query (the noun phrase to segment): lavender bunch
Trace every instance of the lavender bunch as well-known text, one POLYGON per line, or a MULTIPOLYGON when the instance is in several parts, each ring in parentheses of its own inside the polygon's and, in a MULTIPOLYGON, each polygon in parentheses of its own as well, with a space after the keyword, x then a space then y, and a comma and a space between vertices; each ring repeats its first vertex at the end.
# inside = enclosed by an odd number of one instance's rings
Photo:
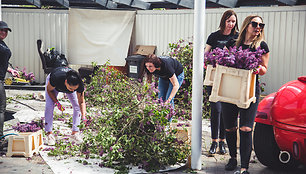
POLYGON ((265 51, 259 47, 260 48, 257 48, 255 52, 248 50, 250 49, 244 49, 243 51, 242 47, 237 48, 235 45, 234 47, 230 47, 229 49, 225 48, 221 49, 222 48, 217 48, 213 50, 210 52, 205 53, 205 59, 204 59, 206 64, 210 64, 214 67, 218 64, 224 66, 236 68, 249 70, 257 68, 260 65, 261 61, 262 54, 266 52, 265 51))
POLYGON ((206 52, 204 56, 204 61, 205 65, 209 65, 207 64, 214 66, 212 67, 216 67, 217 62, 220 58, 224 57, 225 50, 224 52, 224 50, 220 48, 216 48, 209 52, 206 52))
POLYGON ((33 122, 23 124, 17 123, 17 125, 16 126, 12 126, 13 129, 20 132, 35 132, 41 129, 40 124, 36 122, 32 121, 33 122))

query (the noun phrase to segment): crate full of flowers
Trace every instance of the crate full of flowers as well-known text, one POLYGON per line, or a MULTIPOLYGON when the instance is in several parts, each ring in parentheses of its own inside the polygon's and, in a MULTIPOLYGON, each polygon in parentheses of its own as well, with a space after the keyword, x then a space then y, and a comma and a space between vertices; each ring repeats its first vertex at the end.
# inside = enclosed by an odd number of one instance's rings
POLYGON ((10 156, 21 155, 25 157, 32 157, 34 153, 38 153, 41 148, 42 148, 43 144, 43 137, 41 127, 41 123, 38 123, 34 121, 31 121, 33 122, 22 124, 18 123, 17 126, 13 126, 13 130, 14 129, 19 132, 18 135, 10 135, 8 141, 8 150, 6 156, 10 156))
POLYGON ((256 102, 255 92, 256 78, 256 74, 253 73, 256 68, 260 65, 263 50, 259 48, 254 52, 252 52, 247 49, 243 50, 240 46, 240 48, 233 47, 228 49, 224 48, 224 49, 217 48, 213 51, 205 54, 205 61, 210 62, 212 66, 215 66, 215 75, 214 73, 212 92, 209 99, 210 101, 215 102, 219 101, 224 102, 235 104, 241 108, 248 108, 251 102, 256 102))

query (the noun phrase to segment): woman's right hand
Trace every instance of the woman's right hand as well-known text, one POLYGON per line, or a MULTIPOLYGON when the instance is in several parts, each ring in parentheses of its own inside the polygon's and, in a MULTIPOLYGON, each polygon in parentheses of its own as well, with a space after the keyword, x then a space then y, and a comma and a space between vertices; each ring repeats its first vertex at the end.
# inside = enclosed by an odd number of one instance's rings
POLYGON ((60 111, 65 111, 65 109, 59 102, 58 100, 55 104, 60 111))

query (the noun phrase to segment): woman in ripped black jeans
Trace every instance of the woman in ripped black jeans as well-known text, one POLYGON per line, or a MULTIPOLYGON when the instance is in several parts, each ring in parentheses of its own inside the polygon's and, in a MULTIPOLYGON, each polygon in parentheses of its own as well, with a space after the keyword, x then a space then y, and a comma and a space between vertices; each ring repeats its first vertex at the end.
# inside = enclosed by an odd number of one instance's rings
POLYGON ((260 90, 259 86, 258 75, 264 75, 267 71, 268 64, 269 58, 269 50, 267 45, 264 39, 264 25, 262 17, 255 15, 251 15, 246 17, 242 25, 241 31, 236 42, 236 46, 245 49, 250 49, 250 51, 255 51, 259 47, 265 51, 261 58, 262 60, 260 65, 255 72, 257 77, 256 84, 256 103, 251 103, 248 109, 244 109, 238 108, 236 105, 228 103, 221 103, 222 109, 222 115, 224 122, 226 134, 226 139, 231 157, 225 167, 225 170, 235 170, 237 166, 237 121, 238 113, 240 113, 239 131, 240 135, 240 149, 241 169, 234 173, 239 173, 248 174, 249 162, 251 154, 252 148, 252 130, 256 114, 259 101, 260 90))

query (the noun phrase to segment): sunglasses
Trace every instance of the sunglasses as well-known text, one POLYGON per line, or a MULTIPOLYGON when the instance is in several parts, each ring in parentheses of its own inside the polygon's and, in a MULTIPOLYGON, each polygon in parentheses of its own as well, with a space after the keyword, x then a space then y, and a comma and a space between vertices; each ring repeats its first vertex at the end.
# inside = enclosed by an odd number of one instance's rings
POLYGON ((264 23, 258 23, 253 21, 249 22, 253 25, 251 26, 255 28, 259 25, 260 28, 263 29, 265 25, 264 23))

